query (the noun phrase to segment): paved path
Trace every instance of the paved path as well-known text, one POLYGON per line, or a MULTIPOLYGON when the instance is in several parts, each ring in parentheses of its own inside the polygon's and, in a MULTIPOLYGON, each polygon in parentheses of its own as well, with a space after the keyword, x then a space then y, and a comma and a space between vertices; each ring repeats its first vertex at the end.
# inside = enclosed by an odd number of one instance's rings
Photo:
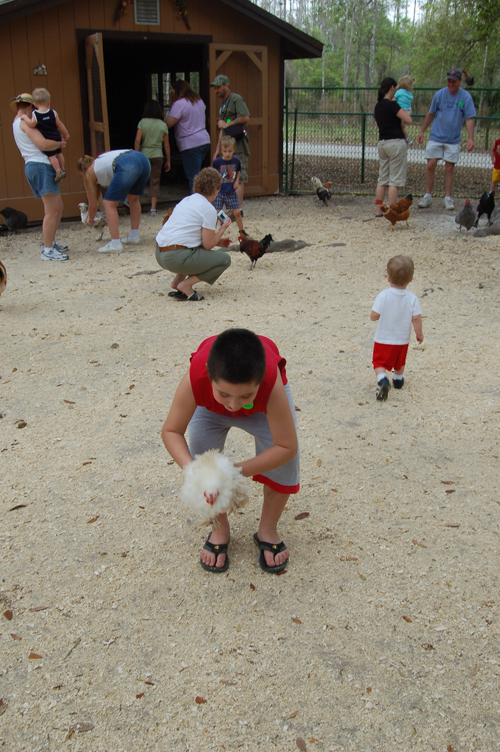
MULTIPOLYGON (((322 144, 306 142, 297 142, 295 148, 295 155, 301 155, 327 157, 345 158, 361 160, 362 156, 362 145, 334 144, 322 144)), ((480 153, 474 152, 468 153, 463 150, 460 160, 460 165, 463 166, 492 169, 492 165, 489 153, 480 153)), ((408 162, 425 164, 424 148, 415 148, 410 147, 408 151, 408 162)), ((378 160, 378 151, 376 146, 365 146, 365 160, 378 160)), ((292 153, 292 142, 289 142, 289 157, 292 153)), ((285 150, 286 143, 283 144, 285 150)))

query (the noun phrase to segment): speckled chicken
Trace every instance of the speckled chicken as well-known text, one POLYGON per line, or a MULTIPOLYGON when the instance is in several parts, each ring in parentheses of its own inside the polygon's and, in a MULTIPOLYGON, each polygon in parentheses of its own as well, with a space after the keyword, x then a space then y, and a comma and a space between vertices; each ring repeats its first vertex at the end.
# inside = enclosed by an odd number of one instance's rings
POLYGON ((462 226, 466 228, 467 232, 474 226, 475 222, 475 213, 470 203, 470 199, 468 197, 462 210, 457 214, 455 218, 455 222, 460 226, 460 232, 461 230, 462 226))
MULTIPOLYGON (((93 227, 98 229, 102 228, 101 235, 97 238, 97 242, 101 241, 104 233, 104 229, 107 225, 107 221, 104 211, 97 211, 93 223, 93 227)), ((88 216, 88 205, 85 203, 80 203, 78 207, 80 211, 82 223, 86 225, 87 220, 88 216)))
POLYGON ((323 202, 326 207, 328 202, 331 198, 331 191, 332 183, 322 183, 320 179, 314 176, 310 179, 316 192, 318 199, 323 202))

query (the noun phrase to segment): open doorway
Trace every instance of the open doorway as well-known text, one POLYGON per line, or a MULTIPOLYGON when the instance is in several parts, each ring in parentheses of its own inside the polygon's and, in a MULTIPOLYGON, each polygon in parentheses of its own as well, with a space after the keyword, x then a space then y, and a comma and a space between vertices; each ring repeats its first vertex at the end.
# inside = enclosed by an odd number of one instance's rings
MULTIPOLYGON (((152 98, 157 99, 166 117, 170 106, 170 84, 178 77, 187 80, 207 105, 207 125, 209 104, 208 49, 210 38, 187 39, 180 35, 144 34, 137 33, 120 35, 115 32, 102 32, 102 54, 105 82, 110 149, 133 148, 136 132, 146 101, 152 98)), ((173 128, 169 132, 172 168, 169 173, 162 172, 161 185, 179 189, 187 196, 188 186, 175 140, 173 128)), ((86 78, 82 77, 82 103, 84 112, 88 112, 88 89, 86 78)), ((82 41, 89 32, 81 32, 82 41)), ((175 190, 175 197, 179 198, 179 190, 175 190)), ((210 154, 206 158, 209 165, 210 154)))

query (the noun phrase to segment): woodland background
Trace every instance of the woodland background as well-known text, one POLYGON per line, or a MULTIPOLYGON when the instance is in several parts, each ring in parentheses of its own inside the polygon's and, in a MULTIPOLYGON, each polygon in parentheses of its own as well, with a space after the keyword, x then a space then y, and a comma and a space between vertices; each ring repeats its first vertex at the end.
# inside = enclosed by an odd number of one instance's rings
MULTIPOLYGON (((431 0, 426 3, 411 3, 406 0, 257 0, 259 6, 324 42, 324 52, 321 60, 288 61, 286 72, 286 86, 377 86, 384 77, 390 75, 397 79, 403 75, 413 75, 418 86, 442 86, 449 66, 465 68, 475 79, 475 86, 500 88, 499 54, 500 50, 500 38, 497 32, 500 19, 500 0, 431 0)), ((489 112, 484 114, 493 114, 490 101, 489 112)))

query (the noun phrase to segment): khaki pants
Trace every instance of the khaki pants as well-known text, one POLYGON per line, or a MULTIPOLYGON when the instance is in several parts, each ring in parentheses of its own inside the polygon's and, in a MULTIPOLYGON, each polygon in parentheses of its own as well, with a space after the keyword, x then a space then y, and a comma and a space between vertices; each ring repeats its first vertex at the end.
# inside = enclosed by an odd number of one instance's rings
POLYGON ((161 267, 170 271, 175 274, 194 275, 211 286, 218 278, 231 264, 231 258, 229 254, 221 250, 206 250, 202 247, 194 248, 180 249, 162 252, 157 247, 155 253, 157 262, 161 267))

